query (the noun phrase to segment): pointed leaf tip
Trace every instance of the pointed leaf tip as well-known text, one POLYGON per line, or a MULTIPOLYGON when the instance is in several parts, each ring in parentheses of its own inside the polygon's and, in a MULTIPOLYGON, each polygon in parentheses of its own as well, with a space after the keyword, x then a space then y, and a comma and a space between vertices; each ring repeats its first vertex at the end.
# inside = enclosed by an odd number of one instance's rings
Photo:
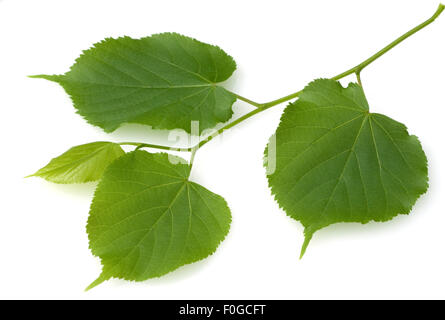
POLYGON ((92 289, 101 284, 110 278, 108 277, 106 277, 102 272, 99 277, 90 284, 90 285, 85 288, 85 292, 86 292, 92 289))
POLYGON ((302 246, 299 259, 301 260, 303 257, 310 242, 312 238, 313 234, 313 233, 306 230, 305 231, 305 239, 302 246))
POLYGON ((62 76, 60 75, 49 75, 41 74, 39 75, 31 75, 27 76, 30 78, 37 79, 43 79, 51 81, 58 82, 62 76))

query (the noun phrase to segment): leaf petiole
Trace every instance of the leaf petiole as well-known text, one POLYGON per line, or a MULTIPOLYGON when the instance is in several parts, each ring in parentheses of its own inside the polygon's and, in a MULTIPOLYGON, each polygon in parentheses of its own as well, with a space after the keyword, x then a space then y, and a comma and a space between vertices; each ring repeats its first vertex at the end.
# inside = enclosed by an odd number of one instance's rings
POLYGON ((186 152, 190 152, 194 149, 192 148, 179 148, 166 146, 153 144, 149 144, 140 142, 120 142, 119 145, 129 145, 138 147, 135 149, 146 148, 151 148, 165 150, 170 150, 186 152))
POLYGON ((255 102, 251 100, 241 96, 237 94, 232 92, 237 98, 238 99, 247 103, 258 108, 262 107, 263 105, 263 104, 255 102))
POLYGON ((363 87, 361 79, 361 73, 362 72, 358 71, 354 74, 356 74, 357 82, 361 87, 363 87))

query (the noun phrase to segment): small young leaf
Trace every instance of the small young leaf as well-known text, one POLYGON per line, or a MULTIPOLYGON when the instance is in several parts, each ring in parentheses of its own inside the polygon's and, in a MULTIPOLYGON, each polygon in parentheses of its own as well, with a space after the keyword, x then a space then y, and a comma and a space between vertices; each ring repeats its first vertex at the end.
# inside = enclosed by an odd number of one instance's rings
POLYGON ((200 131, 213 127, 219 122, 225 122, 232 117, 232 105, 236 100, 236 96, 216 84, 229 78, 236 68, 234 60, 221 49, 175 33, 164 33, 140 39, 126 37, 115 39, 110 38, 96 44, 90 49, 85 51, 65 75, 41 75, 33 77, 48 79, 59 83, 72 98, 75 108, 89 123, 99 126, 107 132, 115 131, 122 123, 136 123, 149 125, 161 129, 170 129, 181 128, 190 133, 192 120, 200 121, 200 131))
POLYGON ((389 220, 398 214, 408 214, 419 196, 426 192, 428 186, 427 169, 427 160, 420 143, 415 136, 409 135, 404 125, 380 114, 369 113, 369 107, 363 91, 359 85, 351 83, 347 88, 343 88, 339 82, 331 80, 316 80, 306 87, 296 102, 290 104, 285 110, 276 133, 276 171, 268 176, 269 184, 276 200, 289 216, 301 222, 305 228, 305 241, 303 245, 301 255, 303 255, 314 232, 333 223, 344 222, 355 222, 384 221, 389 220))
POLYGON ((130 280, 140 281, 161 276, 182 266, 205 258, 214 252, 229 230, 231 219, 230 211, 224 199, 201 186, 188 180, 190 166, 186 164, 173 164, 169 160, 180 162, 180 158, 165 154, 152 154, 145 151, 134 151, 116 160, 106 171, 96 190, 91 208, 87 227, 92 253, 101 258, 103 266, 102 275, 87 288, 89 289, 113 277, 130 280))
POLYGON ((64 184, 73 183, 81 183, 99 180, 108 165, 116 159, 120 157, 125 153, 119 145, 111 142, 95 142, 73 147, 58 157, 54 158, 44 167, 39 170, 31 176, 38 176, 52 182, 64 184))

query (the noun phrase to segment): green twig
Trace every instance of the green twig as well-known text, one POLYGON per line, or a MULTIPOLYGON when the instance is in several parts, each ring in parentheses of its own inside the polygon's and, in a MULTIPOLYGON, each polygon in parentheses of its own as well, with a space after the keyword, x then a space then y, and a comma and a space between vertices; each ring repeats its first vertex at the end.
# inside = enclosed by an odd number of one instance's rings
POLYGON ((179 148, 166 146, 160 145, 150 144, 139 142, 122 142, 118 144, 121 145, 130 145, 138 147, 135 149, 146 148, 152 148, 164 150, 175 151, 191 152, 193 148, 179 148))
POLYGON ((367 66, 389 51, 396 46, 408 38, 424 28, 436 20, 437 16, 438 18, 445 8, 445 4, 440 4, 438 8, 431 18, 430 18, 425 21, 404 34, 373 55, 356 66, 332 78, 334 80, 338 80, 347 76, 354 73, 359 73, 367 66))
MULTIPOLYGON (((201 141, 193 147, 187 148, 177 148, 141 143, 130 142, 120 143, 122 145, 134 145, 139 148, 144 147, 188 152, 192 152, 193 158, 196 151, 215 137, 227 130, 237 125, 253 116, 270 108, 298 97, 302 91, 299 91, 278 99, 265 103, 258 103, 235 94, 238 99, 250 104, 257 108, 251 111, 237 119, 227 124, 205 139, 201 141)), ((399 44, 403 41, 424 28, 436 20, 445 9, 445 5, 440 4, 433 16, 404 34, 364 61, 352 68, 331 78, 333 80, 339 80, 352 74, 356 74, 358 83, 361 85, 361 79, 360 74, 362 70, 383 55, 399 44)))

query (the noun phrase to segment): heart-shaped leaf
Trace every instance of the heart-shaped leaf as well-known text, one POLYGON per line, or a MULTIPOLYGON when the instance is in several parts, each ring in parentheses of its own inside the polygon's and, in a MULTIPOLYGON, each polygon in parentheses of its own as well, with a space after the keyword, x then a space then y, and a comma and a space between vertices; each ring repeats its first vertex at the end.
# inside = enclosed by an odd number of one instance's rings
POLYGON ((369 112, 368 104, 362 89, 358 84, 351 84, 344 89, 339 82, 331 80, 316 80, 305 88, 297 101, 290 104, 285 110, 276 133, 276 171, 268 176, 269 184, 276 200, 289 216, 301 222, 305 228, 305 240, 301 254, 303 255, 314 232, 333 223, 344 222, 353 222, 366 223, 370 221, 386 221, 399 214, 408 214, 419 196, 425 192, 428 186, 427 167, 427 160, 420 143, 415 136, 409 135, 404 125, 383 115, 369 112))
POLYGON ((205 258, 214 252, 229 230, 231 219, 230 211, 224 199, 196 183, 189 181, 190 165, 179 163, 182 159, 164 153, 154 154, 143 151, 134 151, 120 158, 109 166, 97 188, 91 208, 87 227, 92 253, 102 259, 103 269, 101 276, 88 287, 91 288, 112 277, 138 281, 161 276, 182 266, 205 258))

